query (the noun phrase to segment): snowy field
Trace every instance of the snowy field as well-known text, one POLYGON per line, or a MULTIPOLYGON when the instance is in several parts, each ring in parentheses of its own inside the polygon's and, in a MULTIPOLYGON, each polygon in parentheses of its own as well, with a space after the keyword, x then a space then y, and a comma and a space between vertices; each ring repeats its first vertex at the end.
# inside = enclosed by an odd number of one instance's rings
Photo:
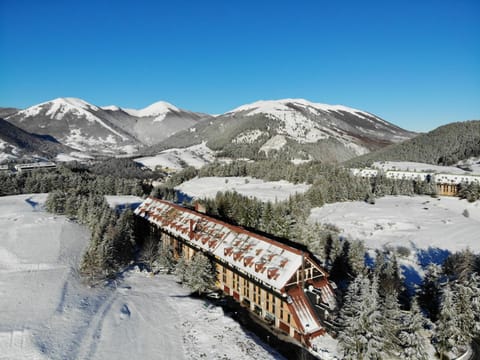
POLYGON ((143 200, 141 197, 130 195, 105 195, 105 198, 110 207, 115 209, 116 208, 123 208, 127 206, 132 208, 136 208, 137 206, 143 202, 143 200))
POLYGON ((478 159, 473 158, 461 162, 458 164, 469 165, 473 171, 466 171, 459 168, 455 166, 444 166, 427 164, 423 163, 413 162, 402 162, 390 161, 374 162, 372 167, 386 171, 390 170, 403 171, 426 172, 444 173, 451 174, 478 175, 480 175, 480 160, 478 159))
POLYGON ((262 201, 269 201, 273 202, 287 200, 292 195, 296 193, 304 193, 309 189, 310 185, 304 184, 293 184, 283 180, 281 181, 269 182, 259 179, 248 177, 204 177, 200 178, 195 178, 189 181, 183 183, 177 187, 175 189, 195 198, 214 198, 219 191, 235 191, 245 196, 254 197, 262 201))
POLYGON ((367 246, 374 249, 386 246, 404 246, 416 249, 438 248, 454 252, 468 247, 476 253, 480 253, 480 202, 469 203, 465 200, 452 197, 444 197, 434 198, 427 196, 417 196, 413 197, 403 196, 390 196, 378 199, 374 205, 359 201, 330 204, 312 210, 309 221, 334 225, 341 229, 342 234, 348 238, 364 240, 367 246))
POLYGON ((163 151, 157 155, 148 157, 136 158, 135 161, 153 170, 158 166, 170 169, 181 170, 183 162, 196 168, 200 168, 205 165, 214 161, 214 151, 208 148, 205 143, 185 148, 174 148, 163 151))
POLYGON ((188 291, 179 286, 171 276, 152 276, 134 269, 124 274, 122 278, 110 286, 91 288, 82 284, 76 270, 83 250, 88 242, 89 235, 85 228, 68 220, 62 216, 56 216, 42 211, 41 206, 47 195, 21 195, 0 198, 0 360, 39 359, 240 359, 266 359, 281 358, 252 335, 245 333, 235 321, 224 315, 222 309, 204 301, 188 297, 188 291))

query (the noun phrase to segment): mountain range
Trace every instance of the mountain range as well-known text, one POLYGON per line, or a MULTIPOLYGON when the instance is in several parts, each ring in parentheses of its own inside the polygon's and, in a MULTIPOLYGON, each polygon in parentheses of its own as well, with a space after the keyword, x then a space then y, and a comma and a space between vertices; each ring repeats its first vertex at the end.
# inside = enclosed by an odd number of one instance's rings
POLYGON ((139 110, 124 108, 114 105, 100 107, 75 98, 59 98, 21 110, 10 108, 0 109, 0 113, 6 121, 36 138, 42 136, 66 147, 57 149, 63 151, 69 148, 91 154, 115 155, 139 153, 153 155, 165 150, 175 148, 186 148, 203 143, 218 156, 254 159, 267 156, 283 156, 293 159, 315 159, 325 161, 343 161, 413 137, 415 133, 400 128, 370 113, 340 105, 329 105, 310 102, 302 99, 291 99, 260 101, 241 106, 226 113, 216 116, 184 110, 166 102, 161 101, 139 110))

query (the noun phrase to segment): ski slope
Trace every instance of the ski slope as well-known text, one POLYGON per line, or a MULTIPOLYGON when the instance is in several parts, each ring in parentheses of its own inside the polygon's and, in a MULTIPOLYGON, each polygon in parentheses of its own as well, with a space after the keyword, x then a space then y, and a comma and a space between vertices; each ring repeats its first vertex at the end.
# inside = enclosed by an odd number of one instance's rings
POLYGON ((154 277, 135 268, 124 273, 119 280, 104 286, 89 287, 82 283, 77 270, 78 264, 89 237, 87 229, 63 217, 50 214, 41 209, 47 195, 0 196, 0 360, 40 359, 91 359, 95 360, 124 359, 230 359, 237 360, 282 358, 252 335, 244 332, 234 320, 224 315, 222 309, 202 300, 190 298, 187 290, 181 287, 172 276, 163 275, 154 277))

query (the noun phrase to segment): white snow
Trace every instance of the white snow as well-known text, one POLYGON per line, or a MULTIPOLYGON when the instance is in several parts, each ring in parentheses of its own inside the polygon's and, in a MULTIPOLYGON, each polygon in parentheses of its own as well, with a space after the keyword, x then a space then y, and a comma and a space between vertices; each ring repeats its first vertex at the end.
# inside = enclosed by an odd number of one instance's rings
POLYGON ((275 135, 262 145, 263 146, 259 149, 260 153, 262 151, 266 153, 268 156, 268 152, 272 151, 273 150, 279 150, 288 143, 284 135, 275 135))
POLYGON ((9 161, 10 160, 17 158, 17 156, 13 154, 20 152, 18 151, 20 150, 16 147, 0 139, 0 163, 9 161))
POLYGON ((290 183, 284 180, 278 181, 266 181, 249 177, 203 177, 193 179, 183 183, 177 187, 175 189, 195 198, 214 198, 219 191, 235 191, 245 196, 254 197, 262 201, 268 201, 273 202, 287 200, 292 194, 305 192, 309 189, 310 185, 304 184, 296 184, 290 183))
POLYGON ((324 334, 323 336, 318 336, 312 340, 312 344, 316 350, 313 351, 314 354, 318 354, 322 360, 337 360, 341 359, 340 352, 338 348, 338 341, 334 339, 328 334, 324 334))
POLYGON ((480 201, 472 203, 452 197, 444 197, 434 198, 426 196, 409 197, 405 196, 377 198, 375 205, 371 205, 364 202, 349 202, 328 204, 320 208, 313 208, 308 221, 334 225, 341 229, 342 234, 348 238, 364 240, 368 248, 380 249, 384 246, 404 246, 417 249, 439 248, 453 252, 468 248, 475 252, 480 253, 480 243, 478 239, 480 227, 480 201), (468 213, 468 218, 462 214, 466 209, 468 213))
POLYGON ((233 143, 240 144, 250 144, 254 142, 266 132, 264 132, 258 129, 253 129, 255 130, 250 130, 240 133, 237 137, 232 140, 233 143))
POLYGON ((206 142, 185 148, 174 148, 163 151, 157 155, 148 157, 136 158, 135 161, 153 170, 158 166, 168 169, 180 170, 182 167, 181 163, 184 162, 196 168, 200 168, 205 165, 214 161, 215 157, 215 152, 210 149, 206 146, 206 142))
MULTIPOLYGON (((352 143, 352 138, 337 129, 332 132, 330 129, 320 125, 311 119, 312 116, 322 116, 327 120, 327 116, 332 112, 348 112, 369 122, 375 121, 372 118, 386 125, 387 123, 374 115, 355 109, 339 105, 330 105, 310 102, 303 99, 283 99, 281 100, 263 100, 241 106, 225 114, 234 116, 239 113, 249 116, 257 114, 264 114, 271 118, 280 122, 281 126, 277 131, 281 134, 289 137, 300 143, 311 143, 334 136, 346 144, 352 143)), ((367 151, 362 147, 358 146, 350 146, 359 155, 363 154, 367 151)))
POLYGON ((467 165, 472 169, 473 173, 480 174, 480 157, 472 157, 458 162, 457 165, 463 165, 463 166, 467 165))
POLYGON ((0 197, 0 358, 12 360, 29 359, 91 359, 95 360, 150 359, 157 358, 169 360, 196 359, 281 359, 280 355, 276 354, 254 336, 243 331, 238 323, 223 314, 221 309, 201 300, 188 297, 188 291, 177 284, 173 277, 164 275, 152 277, 148 274, 135 270, 125 273, 123 278, 108 286, 86 287, 79 278, 77 268, 81 254, 89 238, 89 234, 85 227, 69 221, 64 216, 55 216, 41 210, 46 194, 0 197))
POLYGON ((127 113, 133 116, 140 117, 155 117, 154 121, 162 121, 166 117, 169 112, 175 111, 179 111, 179 109, 173 105, 167 102, 162 101, 158 101, 144 108, 139 110, 133 109, 122 109, 127 113))
POLYGON ((143 200, 141 197, 130 195, 105 195, 105 198, 110 207, 115 208, 120 207, 118 206, 130 205, 139 204, 143 202, 143 200))
POLYGON ((73 98, 58 98, 53 100, 39 104, 21 111, 17 114, 22 114, 27 118, 38 114, 42 109, 46 108, 48 109, 45 115, 49 116, 53 119, 62 120, 66 114, 71 113, 79 116, 83 116, 88 122, 96 122, 108 130, 121 138, 121 139, 126 140, 127 138, 102 121, 99 117, 95 116, 91 111, 96 111, 101 110, 96 106, 88 103, 81 99, 73 98))
MULTIPOLYGON (((420 172, 443 173, 449 174, 470 175, 480 175, 480 164, 475 164, 475 159, 471 158, 473 159, 470 160, 473 164, 472 168, 473 172, 463 170, 455 166, 446 166, 434 165, 422 163, 415 162, 397 161, 389 161, 377 162, 373 163, 373 167, 380 169, 384 171, 394 170, 405 171, 420 172)), ((467 160, 465 163, 469 163, 467 160)))
POLYGON ((79 161, 83 161, 91 159, 93 159, 93 157, 92 157, 87 154, 80 152, 71 152, 68 154, 64 153, 60 153, 56 156, 55 161, 60 162, 79 161))
POLYGON ((106 110, 115 111, 119 111, 123 110, 119 107, 115 105, 110 105, 108 106, 102 106, 101 109, 106 110))
POLYGON ((271 114, 278 118, 282 118, 284 114, 293 110, 286 105, 291 104, 303 108, 308 111, 318 114, 321 112, 336 112, 341 111, 348 112, 360 117, 365 118, 365 115, 371 117, 377 118, 377 117, 364 111, 340 105, 332 105, 320 103, 316 103, 303 99, 282 99, 278 100, 262 100, 240 106, 226 113, 231 114, 244 111, 251 115, 262 113, 267 114, 271 114))

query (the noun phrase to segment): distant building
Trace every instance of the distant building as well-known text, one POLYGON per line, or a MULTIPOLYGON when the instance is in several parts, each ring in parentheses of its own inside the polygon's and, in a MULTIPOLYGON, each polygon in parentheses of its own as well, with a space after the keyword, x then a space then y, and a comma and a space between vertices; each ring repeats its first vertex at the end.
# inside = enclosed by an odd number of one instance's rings
POLYGON ((15 170, 18 172, 30 171, 35 170, 44 169, 53 169, 57 167, 57 165, 53 162, 36 162, 34 163, 18 164, 14 166, 15 170))
POLYGON ((146 220, 161 240, 163 245, 173 247, 176 258, 182 256, 190 260, 197 251, 203 252, 214 262, 216 269, 216 286, 225 293, 273 326, 308 346, 312 338, 324 334, 336 307, 336 301, 332 285, 329 281, 327 272, 320 266, 313 256, 300 245, 297 247, 229 224, 195 211, 161 200, 149 197, 135 211, 136 215, 146 220))
POLYGON ((438 195, 454 196, 457 195, 462 184, 466 184, 475 183, 480 184, 480 175, 445 174, 443 173, 430 172, 414 171, 393 171, 395 170, 384 171, 366 168, 364 169, 357 169, 355 168, 350 170, 353 175, 365 178, 373 178, 381 174, 382 174, 387 178, 398 180, 405 180, 420 181, 435 182, 438 195))

